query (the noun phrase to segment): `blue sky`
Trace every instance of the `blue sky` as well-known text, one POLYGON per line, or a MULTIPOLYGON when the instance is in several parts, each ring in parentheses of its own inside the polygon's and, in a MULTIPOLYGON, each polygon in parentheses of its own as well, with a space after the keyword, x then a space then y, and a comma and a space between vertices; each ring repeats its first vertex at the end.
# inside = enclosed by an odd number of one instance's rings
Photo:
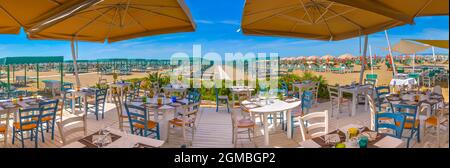
MULTIPOLYGON (((240 27, 240 23, 244 4, 244 0, 185 0, 197 25, 196 32, 172 34, 148 37, 124 41, 111 44, 89 43, 80 43, 79 50, 79 59, 114 58, 140 58, 155 59, 168 58, 176 52, 182 52, 191 53, 193 44, 202 44, 202 54, 209 52, 217 52, 223 55, 227 52, 267 52, 275 52, 282 56, 317 55, 321 56, 326 54, 337 55, 348 53, 355 55, 359 55, 359 38, 350 39, 336 42, 329 42, 289 38, 247 36, 237 31, 240 27)), ((9 56, 51 56, 55 55, 60 56, 64 56, 70 60, 70 46, 69 42, 59 41, 46 41, 40 40, 36 41, 28 40, 23 32, 19 35, 0 35, 0 57, 9 56)), ((440 16, 438 17, 425 17, 416 19, 416 25, 408 25, 388 30, 392 45, 403 38, 436 39, 449 39, 449 20, 448 16, 440 16)), ((369 36, 369 41, 375 54, 387 54, 380 48, 388 46, 383 31, 369 36)), ((448 50, 438 49, 437 52, 444 53, 448 53, 448 50)))

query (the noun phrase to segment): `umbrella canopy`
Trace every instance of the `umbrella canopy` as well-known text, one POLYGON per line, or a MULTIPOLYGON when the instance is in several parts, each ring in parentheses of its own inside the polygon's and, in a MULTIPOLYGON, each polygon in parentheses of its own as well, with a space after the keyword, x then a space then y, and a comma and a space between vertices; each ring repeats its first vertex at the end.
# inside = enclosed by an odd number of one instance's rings
POLYGON ((19 34, 21 28, 24 28, 26 30, 30 28, 36 24, 58 13, 69 10, 76 11, 84 9, 99 1, 97 0, 2 0, 0 3, 0 34, 19 34))
POLYGON ((299 56, 294 59, 299 60, 303 60, 307 58, 304 56, 299 56))
POLYGON ((244 34, 255 35, 284 36, 323 40, 341 40, 363 35, 367 35, 401 25, 414 23, 413 19, 417 16, 448 15, 449 0, 417 0, 413 1, 407 0, 400 0, 396 1, 388 0, 379 0, 375 1, 361 0, 350 1, 346 0, 279 0, 275 1, 271 0, 246 0, 242 22, 242 29, 244 34))
POLYGON ((155 0, 104 0, 82 11, 71 13, 65 20, 54 20, 50 19, 38 25, 35 25, 29 32, 29 38, 34 39, 56 39, 97 42, 113 42, 147 36, 180 32, 190 32, 195 30, 195 25, 188 9, 183 0, 167 0, 163 1, 155 0))
POLYGON ((413 39, 415 40, 410 40, 413 41, 419 42, 425 44, 426 44, 437 47, 441 48, 445 48, 448 49, 449 47, 449 40, 419 40, 413 39))
POLYGON ((335 58, 331 55, 325 55, 320 58, 323 60, 330 60, 335 58))
POLYGON ((354 57, 354 56, 348 53, 341 55, 337 58, 342 59, 353 59, 354 57))
POLYGON ((307 60, 315 60, 319 58, 318 56, 311 56, 307 57, 307 60))
POLYGON ((392 47, 392 51, 393 51, 405 54, 414 54, 428 49, 432 46, 428 46, 421 44, 414 43, 403 40, 400 41, 400 42, 396 44, 392 47))

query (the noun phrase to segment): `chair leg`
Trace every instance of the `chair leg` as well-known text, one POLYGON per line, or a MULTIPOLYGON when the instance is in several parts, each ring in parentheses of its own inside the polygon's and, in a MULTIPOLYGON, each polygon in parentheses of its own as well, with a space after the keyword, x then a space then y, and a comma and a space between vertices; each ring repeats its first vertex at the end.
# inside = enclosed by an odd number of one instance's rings
POLYGON ((24 142, 23 131, 19 131, 21 132, 20 135, 21 133, 21 138, 22 148, 25 148, 24 142))
MULTIPOLYGON (((43 124, 41 124, 40 128, 41 126, 41 130, 42 142, 45 143, 44 132, 43 128, 43 124)), ((36 134, 36 138, 38 136, 39 132, 39 128, 35 128, 37 129, 36 134)))
POLYGON ((13 129, 12 140, 12 144, 14 144, 15 140, 16 132, 14 127, 13 129))
POLYGON ((417 142, 420 143, 421 142, 420 137, 420 124, 416 130, 417 130, 417 142))
MULTIPOLYGON (((37 128, 36 127, 36 131, 35 142, 35 148, 38 148, 38 133, 39 129, 37 128)), ((44 137, 42 137, 43 141, 44 143, 44 137)), ((43 131, 41 132, 42 134, 43 136, 43 131)))
POLYGON ((218 112, 219 102, 217 99, 216 104, 216 112, 218 112))
POLYGON ((156 131, 157 137, 157 139, 160 140, 160 133, 159 124, 157 124, 156 129, 157 133, 156 131))

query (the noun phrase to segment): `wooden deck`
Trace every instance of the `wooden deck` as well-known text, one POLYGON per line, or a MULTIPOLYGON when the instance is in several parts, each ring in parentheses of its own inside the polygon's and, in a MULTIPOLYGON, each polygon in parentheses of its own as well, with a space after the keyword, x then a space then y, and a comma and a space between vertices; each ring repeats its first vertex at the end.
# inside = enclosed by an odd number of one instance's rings
MULTIPOLYGON (((197 121, 197 128, 191 148, 231 148, 235 146, 232 143, 231 115, 223 109, 219 109, 219 112, 215 112, 215 108, 206 107, 202 107, 197 121)), ((355 116, 349 117, 349 113, 341 113, 338 120, 334 117, 330 119, 329 130, 333 130, 337 128, 351 123, 369 126, 369 112, 364 110, 364 106, 358 106, 358 111, 355 116)), ((272 125, 270 135, 270 147, 279 148, 290 148, 299 147, 300 135, 299 128, 295 128, 294 139, 288 139, 285 132, 279 127, 274 128, 272 125)), ((88 115, 88 134, 97 131, 100 127, 109 126, 118 128, 118 121, 116 112, 113 104, 107 103, 106 108, 105 118, 96 122, 94 114, 88 115)), ((164 144, 162 148, 180 148, 184 143, 179 130, 171 129, 169 141, 164 144)), ((55 140, 51 140, 51 133, 45 133, 45 143, 39 141, 39 148, 57 148, 62 146, 59 133, 55 127, 55 140)), ((436 141, 434 135, 426 134, 420 143, 413 141, 412 146, 417 148, 426 147, 436 147, 436 141)), ((11 129, 6 146, 2 142, 3 138, 0 134, 0 148, 20 148, 21 144, 19 140, 14 144, 11 143, 11 129)), ((262 147, 263 143, 262 129, 258 126, 257 131, 257 135, 255 139, 256 147, 262 147)), ((247 140, 242 140, 237 143, 237 148, 251 148, 255 147, 254 143, 247 140)), ((329 109, 329 103, 326 102, 315 105, 311 112, 325 110, 329 109)), ((441 147, 448 147, 448 135, 441 135, 441 147)), ((26 139, 25 147, 30 148, 34 148, 34 142, 26 139)), ((72 116, 70 113, 65 113, 64 118, 72 116)), ((188 141, 191 141, 191 135, 186 136, 188 141)))

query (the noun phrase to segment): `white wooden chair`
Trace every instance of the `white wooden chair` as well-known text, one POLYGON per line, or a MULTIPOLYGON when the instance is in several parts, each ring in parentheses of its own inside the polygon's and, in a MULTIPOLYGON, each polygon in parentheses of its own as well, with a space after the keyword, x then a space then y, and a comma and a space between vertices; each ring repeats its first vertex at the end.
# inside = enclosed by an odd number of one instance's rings
POLYGON ((6 112, 0 112, 0 135, 2 135, 3 141, 6 146, 8 135, 10 114, 10 111, 8 110, 4 111, 6 112))
POLYGON ((194 137, 197 125, 196 124, 196 120, 198 113, 200 109, 200 103, 198 102, 196 103, 188 104, 183 107, 184 111, 184 112, 179 113, 179 115, 173 119, 169 120, 169 129, 167 129, 167 137, 168 135, 166 142, 169 142, 170 129, 175 128, 181 128, 182 134, 183 142, 186 143, 186 131, 190 132, 192 137, 191 136, 190 146, 192 146, 192 142, 194 141, 194 137))
POLYGON ((128 117, 127 113, 122 109, 124 109, 122 99, 121 99, 119 94, 113 94, 112 96, 114 104, 115 104, 119 123, 119 128, 122 132, 123 131, 124 123, 128 123, 128 117))
POLYGON ((330 98, 331 110, 331 117, 333 117, 333 115, 335 112, 336 111, 337 113, 336 118, 338 118, 338 117, 341 112, 341 104, 342 104, 346 103, 349 111, 350 112, 349 115, 351 115, 351 106, 350 102, 352 102, 348 99, 344 98, 339 99, 339 88, 334 86, 328 86, 329 98, 330 98))
POLYGON ((257 147, 255 140, 254 141, 256 127, 255 120, 254 122, 253 117, 245 117, 241 115, 241 116, 239 119, 234 109, 233 108, 231 112, 232 128, 232 144, 233 142, 235 149, 237 146, 237 140, 240 139, 248 139, 252 142, 254 143, 255 147, 257 147), (239 134, 247 134, 248 136, 248 138, 238 138, 239 134))
POLYGON ((68 118, 62 121, 59 121, 56 123, 64 146, 70 143, 78 140, 86 136, 87 132, 87 128, 86 123, 87 123, 86 119, 86 115, 81 115, 83 116, 79 116, 68 118), (82 136, 78 133, 83 132, 82 136))
POLYGON ((305 115, 299 118, 300 126, 301 131, 302 141, 306 141, 306 140, 325 135, 328 133, 329 120, 328 115, 328 110, 326 110, 322 112, 313 112, 305 115), (318 120, 323 120, 321 121, 316 121, 318 120))

